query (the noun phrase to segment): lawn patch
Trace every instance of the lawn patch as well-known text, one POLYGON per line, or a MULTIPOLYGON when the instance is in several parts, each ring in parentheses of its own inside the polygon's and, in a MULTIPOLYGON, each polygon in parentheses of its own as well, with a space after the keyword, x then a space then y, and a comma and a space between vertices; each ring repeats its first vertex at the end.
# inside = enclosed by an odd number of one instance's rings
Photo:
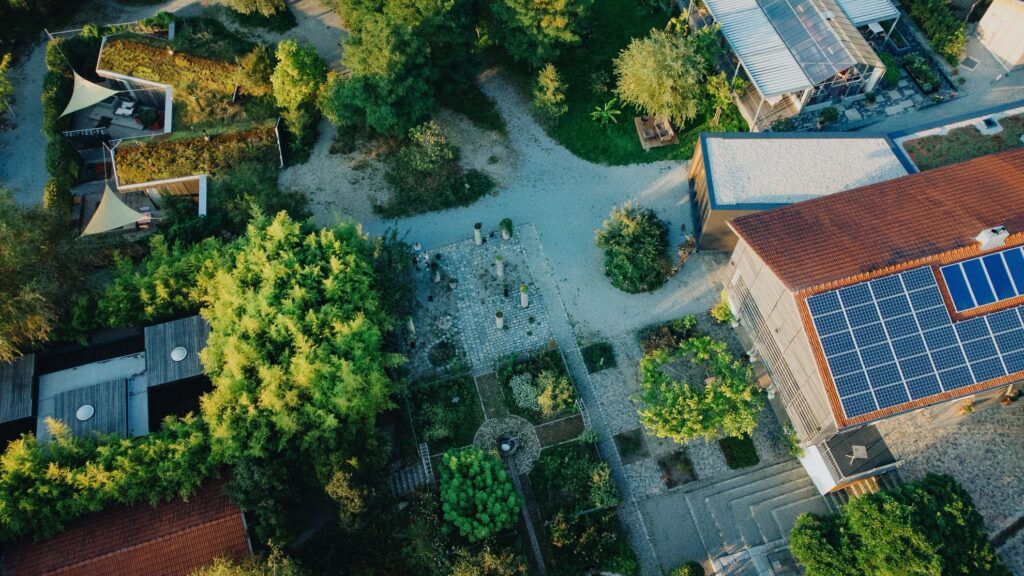
POLYGON ((432 453, 442 452, 450 448, 462 447, 471 444, 476 431, 484 420, 483 411, 480 404, 473 378, 469 376, 458 376, 451 379, 414 383, 410 386, 409 400, 413 423, 420 442, 428 442, 432 453))
POLYGON ((662 481, 667 488, 671 489, 696 479, 697 478, 692 463, 688 457, 685 450, 682 448, 657 458, 657 462, 661 472, 662 481))
POLYGON ((759 461, 755 446, 750 435, 745 435, 740 437, 726 437, 718 440, 718 444, 725 458, 727 464, 730 468, 735 469, 745 468, 757 465, 759 461))
POLYGON ((650 456, 644 437, 642 429, 637 428, 614 436, 614 441, 624 465, 634 463, 650 456))
POLYGON ((607 369, 616 367, 617 363, 615 358, 613 346, 607 342, 597 342, 581 349, 588 372, 592 374, 607 369))

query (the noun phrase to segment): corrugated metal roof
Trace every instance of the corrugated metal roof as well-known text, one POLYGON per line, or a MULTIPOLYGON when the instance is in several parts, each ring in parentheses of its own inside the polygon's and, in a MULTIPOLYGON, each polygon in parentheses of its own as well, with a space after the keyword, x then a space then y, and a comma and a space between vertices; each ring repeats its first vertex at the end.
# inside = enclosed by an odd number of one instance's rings
POLYGON ((837 0, 838 4, 854 26, 863 26, 875 22, 881 22, 897 18, 899 14, 897 10, 890 0, 837 0))
POLYGON ((814 85, 804 72, 756 0, 705 0, 705 5, 721 28, 723 34, 742 63, 755 87, 765 99, 810 88, 814 85))

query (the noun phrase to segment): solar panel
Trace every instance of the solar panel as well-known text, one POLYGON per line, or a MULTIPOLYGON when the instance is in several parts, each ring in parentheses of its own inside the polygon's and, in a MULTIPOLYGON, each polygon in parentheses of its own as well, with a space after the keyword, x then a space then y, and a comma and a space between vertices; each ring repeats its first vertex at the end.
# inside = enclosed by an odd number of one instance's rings
POLYGON ((963 348, 969 362, 974 362, 992 357, 997 355, 995 344, 991 338, 985 338, 962 344, 963 348))
MULTIPOLYGON (((806 301, 845 415, 850 418, 946 392, 960 389, 1014 372, 1024 372, 1024 318, 1019 307, 954 322, 932 268, 927 266, 812 296, 806 301)), ((1011 250, 943 267, 939 269, 956 310, 969 309, 990 298, 994 301, 1018 294, 1018 286, 1024 288, 1024 250, 1011 250)))
POLYGON ((919 335, 914 334, 906 337, 897 339, 892 341, 892 345, 897 358, 905 358, 918 355, 927 352, 923 338, 919 335))
POLYGON ((899 295, 892 297, 883 299, 878 301, 879 310, 884 318, 892 318, 911 313, 911 308, 910 303, 905 295, 899 295))

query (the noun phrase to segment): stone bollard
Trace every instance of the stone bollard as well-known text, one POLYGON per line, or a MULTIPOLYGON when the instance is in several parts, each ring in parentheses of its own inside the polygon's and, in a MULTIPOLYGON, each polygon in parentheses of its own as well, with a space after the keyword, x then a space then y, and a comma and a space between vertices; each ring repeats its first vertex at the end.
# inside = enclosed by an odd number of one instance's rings
POLYGON ((478 223, 474 224, 474 243, 479 246, 483 244, 482 227, 482 223, 478 223))
POLYGON ((522 308, 527 308, 529 305, 528 287, 525 283, 520 285, 520 304, 522 308))
POLYGON ((499 255, 496 255, 495 260, 495 264, 496 274, 498 278, 504 277, 504 263, 503 256, 499 255))
POLYGON ((503 329, 504 325, 504 316, 502 311, 497 311, 495 315, 495 320, 496 328, 503 329))

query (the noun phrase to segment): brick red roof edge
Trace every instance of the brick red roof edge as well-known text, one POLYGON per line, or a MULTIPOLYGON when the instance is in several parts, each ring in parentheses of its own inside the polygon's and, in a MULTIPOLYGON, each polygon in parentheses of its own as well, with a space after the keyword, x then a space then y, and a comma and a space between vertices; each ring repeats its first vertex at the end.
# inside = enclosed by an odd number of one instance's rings
POLYGON ((728 224, 761 258, 790 290, 795 292, 976 244, 973 238, 985 228, 1004 224, 1011 234, 1024 230, 1024 147, 782 207, 737 218, 728 224))
POLYGON ((37 543, 22 543, 8 550, 2 560, 3 576, 59 575, 64 576, 113 576, 147 574, 166 576, 184 576, 222 556, 242 558, 251 552, 241 510, 232 504, 223 492, 223 482, 211 481, 203 486, 186 501, 176 500, 151 507, 144 503, 130 507, 120 507, 95 514, 74 523, 64 532, 48 540, 37 543))

